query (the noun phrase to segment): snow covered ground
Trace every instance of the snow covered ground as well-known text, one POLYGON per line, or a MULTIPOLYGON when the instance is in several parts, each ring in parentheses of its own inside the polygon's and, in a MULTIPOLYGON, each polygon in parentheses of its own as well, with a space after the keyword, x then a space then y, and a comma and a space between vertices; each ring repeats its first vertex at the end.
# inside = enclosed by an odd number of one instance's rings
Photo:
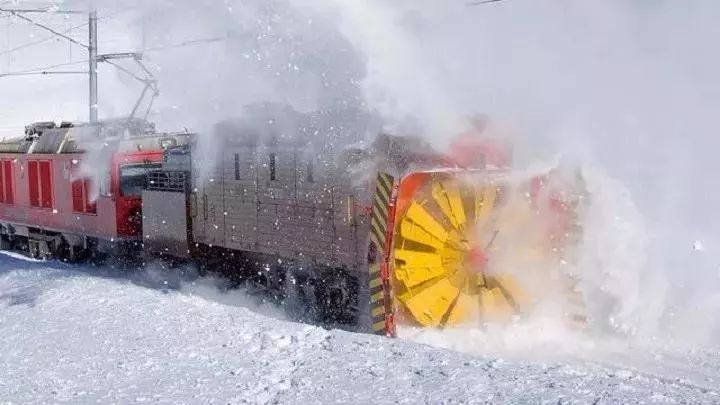
MULTIPOLYGON (((284 321, 280 310, 252 306, 252 301, 239 292, 222 293, 209 283, 186 284, 171 280, 166 285, 163 274, 152 272, 123 276, 108 270, 95 270, 35 261, 6 253, 0 256, 0 403, 274 403, 719 403, 718 351, 699 351, 670 359, 659 353, 608 356, 606 363, 592 358, 514 356, 488 353, 470 354, 416 343, 333 330, 284 321)), ((469 333, 464 347, 471 346, 477 337, 469 333)))

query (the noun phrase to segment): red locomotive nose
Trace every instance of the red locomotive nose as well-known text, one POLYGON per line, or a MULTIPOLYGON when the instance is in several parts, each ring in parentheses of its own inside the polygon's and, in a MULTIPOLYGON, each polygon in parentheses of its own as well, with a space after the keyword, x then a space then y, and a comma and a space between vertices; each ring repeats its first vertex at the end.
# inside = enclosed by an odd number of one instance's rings
POLYGON ((453 162, 462 167, 479 167, 492 166, 500 168, 509 167, 511 158, 510 155, 510 148, 508 144, 500 140, 487 137, 476 131, 468 131, 458 136, 451 144, 449 150, 449 155, 453 162))

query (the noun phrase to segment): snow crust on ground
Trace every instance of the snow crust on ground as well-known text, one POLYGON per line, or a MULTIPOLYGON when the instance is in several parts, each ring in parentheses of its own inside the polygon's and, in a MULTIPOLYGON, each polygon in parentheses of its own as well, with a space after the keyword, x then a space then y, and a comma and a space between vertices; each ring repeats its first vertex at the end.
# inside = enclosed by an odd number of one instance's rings
MULTIPOLYGON (((535 357, 511 356, 506 352, 466 353, 453 350, 484 344, 478 335, 466 334, 466 347, 445 349, 403 340, 332 330, 281 320, 281 310, 253 306, 252 300, 238 292, 223 293, 203 283, 185 284, 164 280, 162 273, 123 275, 109 271, 38 262, 3 253, 0 264, 0 403, 294 403, 720 403, 716 380, 682 378, 628 365, 603 364, 592 359, 547 356, 535 357)), ((685 368, 719 369, 718 353, 705 352, 682 358, 685 368)))

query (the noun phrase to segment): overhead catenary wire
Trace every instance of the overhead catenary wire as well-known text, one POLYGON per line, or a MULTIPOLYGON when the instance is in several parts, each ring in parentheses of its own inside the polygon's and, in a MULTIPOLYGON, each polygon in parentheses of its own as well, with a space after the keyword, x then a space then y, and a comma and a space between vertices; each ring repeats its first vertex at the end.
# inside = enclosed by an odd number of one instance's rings
POLYGON ((494 3, 502 1, 503 0, 475 0, 477 1, 473 1, 466 3, 466 6, 476 6, 490 3, 494 3))
POLYGON ((34 25, 42 29, 50 32, 72 43, 87 49, 89 48, 89 46, 78 41, 73 38, 66 35, 45 25, 39 23, 25 16, 20 13, 13 11, 9 11, 6 9, 0 8, 0 11, 6 12, 10 13, 17 18, 21 19, 34 25))
POLYGON ((0 74, 0 77, 13 76, 23 76, 46 75, 56 75, 79 74, 87 74, 89 71, 39 71, 35 72, 18 72, 14 73, 0 74))
MULTIPOLYGON (((57 36, 53 35, 47 37, 19 45, 13 48, 7 49, 0 52, 0 56, 2 56, 30 47, 44 43, 53 40, 57 36)), ((84 23, 71 27, 64 31, 63 32, 64 34, 68 34, 78 29, 88 26, 88 22, 84 22, 84 23)), ((124 11, 119 11, 119 12, 109 15, 98 18, 98 21, 105 20, 113 17, 124 11)), ((11 18, 13 15, 7 15, 6 18, 11 18)))
POLYGON ((154 52, 171 49, 184 47, 207 43, 211 43, 225 41, 236 37, 227 35, 220 37, 214 37, 194 39, 181 42, 174 44, 164 45, 160 45, 152 47, 143 48, 138 52, 145 53, 150 52, 154 52))
POLYGON ((78 61, 74 61, 68 62, 52 65, 34 68, 18 71, 12 72, 0 73, 0 77, 15 76, 21 76, 36 73, 43 71, 48 71, 55 68, 69 66, 79 64, 86 64, 88 60, 80 60, 78 61))
MULTIPOLYGON (((19 45, 13 48, 8 49, 4 51, 0 52, 0 57, 20 50, 47 42, 55 38, 54 36, 50 36, 38 40, 19 45)), ((75 29, 83 27, 88 24, 81 24, 83 25, 78 25, 67 30, 63 33, 67 34, 75 29)))
POLYGON ((0 12, 11 13, 37 13, 60 14, 84 14, 86 11, 74 10, 67 10, 59 9, 55 7, 51 6, 37 8, 4 8, 8 6, 6 5, 0 5, 0 7, 3 7, 4 9, 0 9, 0 12))

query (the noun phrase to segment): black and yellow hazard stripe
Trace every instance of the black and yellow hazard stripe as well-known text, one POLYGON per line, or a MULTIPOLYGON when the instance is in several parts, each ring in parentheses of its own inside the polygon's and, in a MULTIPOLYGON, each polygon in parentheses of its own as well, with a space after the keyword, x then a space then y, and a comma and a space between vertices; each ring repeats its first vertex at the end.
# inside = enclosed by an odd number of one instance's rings
POLYGON ((370 239, 376 248, 377 258, 369 267, 369 285, 372 333, 383 335, 387 333, 385 321, 386 309, 390 306, 385 302, 388 298, 386 288, 387 284, 382 275, 382 267, 385 260, 387 230, 391 208, 391 200, 394 181, 393 177, 385 173, 378 173, 373 200, 370 233, 370 239))

